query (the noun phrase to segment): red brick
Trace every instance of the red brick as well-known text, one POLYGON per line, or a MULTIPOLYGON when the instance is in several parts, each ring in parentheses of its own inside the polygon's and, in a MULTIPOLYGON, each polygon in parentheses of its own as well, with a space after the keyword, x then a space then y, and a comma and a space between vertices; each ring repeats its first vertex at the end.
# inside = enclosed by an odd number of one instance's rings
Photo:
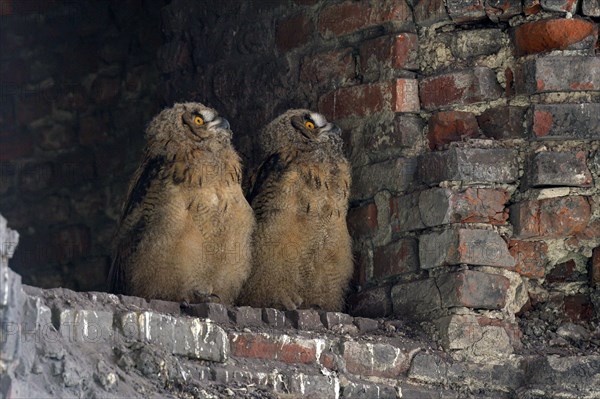
POLYGON ((579 232, 586 228, 591 216, 590 204, 585 196, 571 196, 521 202, 510 207, 510 220, 514 228, 514 237, 519 238, 562 238, 570 236, 579 232))
POLYGON ((56 251, 57 259, 61 264, 71 260, 80 258, 90 254, 91 246, 91 238, 89 229, 87 226, 79 225, 74 225, 61 228, 53 233, 52 234, 52 241, 56 251))
POLYGON ((516 272, 525 277, 535 278, 540 279, 544 277, 545 273, 545 268, 548 261, 547 254, 547 243, 540 241, 529 241, 511 240, 509 243, 509 251, 516 261, 515 270, 516 272))
POLYGON ((476 320, 481 327, 490 326, 502 327, 506 332, 509 338, 512 345, 515 349, 522 347, 521 341, 522 335, 523 335, 519 327, 518 323, 511 322, 498 319, 494 319, 482 316, 475 316, 476 320))
POLYGON ((12 15, 13 13, 12 0, 0 0, 0 16, 5 16, 12 15))
POLYGON ((288 363, 293 363, 310 364, 316 362, 316 344, 314 340, 294 338, 287 336, 252 333, 233 333, 229 335, 231 350, 233 356, 260 359, 276 360, 288 363))
POLYGON ((356 238, 363 236, 371 236, 375 234, 378 228, 377 209, 375 203, 369 203, 369 204, 354 208, 352 208, 348 211, 347 222, 351 236, 356 238))
POLYGON ((8 131, 0 133, 0 161, 6 161, 31 156, 33 153, 33 141, 31 135, 25 131, 13 132, 8 131))
POLYGON ((566 315, 570 320, 575 322, 580 321, 591 321, 593 314, 593 305, 588 295, 582 294, 576 294, 571 296, 566 296, 564 299, 564 310, 566 315))
POLYGON ((385 36, 363 42, 360 48, 360 52, 361 72, 365 75, 373 75, 379 73, 382 68, 404 69, 415 70, 419 68, 418 61, 418 35, 411 33, 403 33, 395 35, 385 36))
POLYGON ((79 125, 79 132, 78 136, 80 145, 92 145, 103 142, 108 138, 108 115, 85 115, 80 118, 79 125))
POLYGON ((419 103, 417 83, 416 79, 398 79, 389 82, 370 84, 343 88, 327 93, 319 99, 319 110, 332 120, 340 119, 353 116, 363 116, 375 113, 388 111, 395 112, 418 112, 420 108, 419 103))
POLYGON ((518 53, 522 55, 527 54, 543 52, 553 50, 564 50, 574 44, 587 39, 591 36, 594 41, 597 40, 598 32, 597 26, 592 22, 581 19, 547 19, 526 23, 521 25, 515 29, 514 36, 515 45, 518 53))
POLYGON ((596 247, 593 251, 592 256, 590 263, 590 279, 592 285, 600 284, 600 247, 596 247))
POLYGON ((310 54, 302 59, 300 71, 300 80, 316 84, 343 85, 355 78, 355 62, 351 47, 341 50, 337 50, 324 53, 314 54, 310 54))
POLYGON ((17 98, 15 111, 16 113, 16 120, 19 125, 27 125, 34 121, 50 114, 52 110, 52 106, 47 92, 43 92, 33 92, 21 95, 17 98))
POLYGON ((469 112, 451 111, 441 111, 432 115, 429 120, 428 140, 430 149, 439 148, 453 141, 460 141, 466 138, 478 137, 479 133, 479 127, 475 115, 469 112))
POLYGON ((325 37, 340 36, 373 26, 393 21, 406 22, 412 20, 412 14, 406 2, 360 2, 346 1, 342 3, 330 5, 322 10, 319 19, 319 31, 325 37))
POLYGON ((314 30, 312 21, 304 14, 299 14, 278 22, 279 23, 276 30, 276 42, 277 48, 281 51, 287 51, 305 44, 310 40, 313 30, 314 30))
POLYGON ((119 94, 120 88, 120 80, 115 78, 108 78, 100 77, 95 79, 91 87, 91 94, 93 99, 98 103, 108 103, 115 98, 119 94))
POLYGON ((497 81, 494 71, 488 68, 482 67, 475 67, 474 69, 443 74, 422 79, 419 84, 421 104, 424 109, 431 110, 456 105, 464 105, 493 100, 499 98, 502 94, 502 90, 497 81))
POLYGON ((376 279, 382 279, 404 273, 415 272, 419 270, 419 265, 417 241, 413 238, 404 238, 380 247, 376 247, 374 251, 373 268, 373 277, 376 279))
POLYGON ((537 14, 540 10, 541 12, 541 7, 540 0, 524 0, 523 3, 523 11, 525 15, 530 15, 537 14))
POLYGON ((571 260, 561 263, 555 265, 552 269, 546 276, 546 282, 551 283, 562 283, 578 281, 583 281, 587 278, 577 271, 577 266, 574 260, 571 260))
POLYGON ((495 274, 491 274, 470 270, 464 270, 459 272, 443 274, 436 278, 436 284, 440 291, 443 307, 450 307, 461 306, 482 309, 502 309, 506 303, 506 296, 510 283, 509 279, 503 276, 495 274))
POLYGON ((499 106, 484 111, 477 119, 480 128, 485 136, 499 140, 504 139, 525 138, 526 131, 522 124, 525 117, 526 107, 510 106, 499 106))
POLYGON ((593 243, 600 235, 600 220, 595 220, 590 222, 587 227, 583 230, 577 233, 566 241, 567 244, 570 248, 575 249, 585 245, 593 245, 593 243))
POLYGON ((487 16, 493 21, 502 20, 506 20, 512 17, 521 13, 522 9, 522 5, 520 0, 485 0, 485 11, 487 16))

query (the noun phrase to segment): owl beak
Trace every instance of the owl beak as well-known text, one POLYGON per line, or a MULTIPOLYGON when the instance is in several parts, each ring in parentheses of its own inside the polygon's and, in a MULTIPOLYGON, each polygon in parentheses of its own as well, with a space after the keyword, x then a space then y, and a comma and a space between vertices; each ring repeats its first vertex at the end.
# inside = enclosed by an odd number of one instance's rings
POLYGON ((332 123, 327 123, 320 131, 320 135, 335 136, 340 136, 341 134, 341 129, 336 125, 332 123))
POLYGON ((208 127, 221 129, 228 130, 230 129, 230 125, 227 119, 220 117, 219 117, 209 123, 208 127))

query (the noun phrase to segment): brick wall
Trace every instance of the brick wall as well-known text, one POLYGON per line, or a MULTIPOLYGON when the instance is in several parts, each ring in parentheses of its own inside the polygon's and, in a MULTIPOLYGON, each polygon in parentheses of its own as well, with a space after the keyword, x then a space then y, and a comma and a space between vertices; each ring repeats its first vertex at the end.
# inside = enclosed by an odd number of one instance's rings
POLYGON ((231 121, 237 146, 250 170, 259 161, 253 158, 253 134, 270 119, 290 106, 318 109, 342 127, 354 181, 348 222, 354 238, 356 266, 354 291, 349 300, 351 312, 365 316, 409 315, 433 322, 446 333, 446 348, 465 349, 484 336, 495 337, 508 348, 519 340, 514 313, 548 299, 568 317, 577 321, 591 318, 590 290, 599 279, 598 147, 600 138, 600 58, 596 56, 599 8, 594 0, 504 2, 436 1, 335 1, 287 0, 226 2, 206 8, 196 1, 114 2, 74 6, 67 2, 42 10, 10 10, 11 29, 2 24, 3 49, 12 44, 14 51, 2 53, 2 66, 13 73, 2 86, 16 89, 3 97, 1 152, 11 156, 3 162, 3 201, 0 209, 24 236, 13 263, 27 282, 48 286, 64 285, 81 289, 94 288, 106 268, 109 240, 127 179, 137 160, 143 125, 161 106, 180 100, 197 100, 212 105, 231 121), (60 74, 79 77, 74 88, 49 99, 40 88, 60 86, 60 74), (464 336, 448 334, 461 325, 470 326, 464 336), (75 30, 85 32, 88 42, 72 34, 75 30), (70 53, 76 62, 61 62, 70 53))
POLYGON ((163 39, 159 26, 162 1, 83 1, 2 1, 0 7, 0 206, 10 225, 21 233, 21 245, 12 263, 28 283, 45 287, 66 286, 80 290, 103 289, 109 263, 111 241, 129 178, 141 151, 144 125, 161 107, 155 95, 159 72, 155 62, 156 51, 163 39))

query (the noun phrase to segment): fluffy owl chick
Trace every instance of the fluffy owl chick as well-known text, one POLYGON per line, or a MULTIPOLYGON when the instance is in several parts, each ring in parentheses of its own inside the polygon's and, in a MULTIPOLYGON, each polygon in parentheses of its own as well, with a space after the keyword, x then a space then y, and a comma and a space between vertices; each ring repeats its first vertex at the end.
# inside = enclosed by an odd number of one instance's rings
POLYGON ((332 123, 328 123, 324 116, 304 109, 289 110, 266 126, 259 137, 260 151, 268 155, 253 177, 248 198, 255 213, 257 224, 253 246, 253 269, 240 297, 240 302, 245 305, 289 309, 317 307, 324 310, 341 311, 344 306, 344 294, 353 270, 351 242, 346 223, 346 218, 351 177, 349 164, 343 155, 340 129, 332 123))
POLYGON ((116 237, 116 249, 109 276, 109 288, 111 292, 174 301, 198 302, 217 296, 224 304, 231 304, 237 296, 243 283, 249 275, 251 264, 251 237, 255 224, 253 213, 241 190, 241 161, 231 144, 231 132, 227 120, 218 116, 216 111, 199 103, 180 103, 159 113, 150 123, 146 131, 147 142, 143 160, 132 178, 116 237))

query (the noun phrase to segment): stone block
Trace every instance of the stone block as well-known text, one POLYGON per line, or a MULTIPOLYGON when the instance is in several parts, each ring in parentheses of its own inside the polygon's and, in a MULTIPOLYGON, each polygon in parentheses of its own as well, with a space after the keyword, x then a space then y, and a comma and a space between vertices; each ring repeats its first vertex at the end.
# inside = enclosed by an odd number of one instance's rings
POLYGON ((423 154, 419 159, 419 174, 422 181, 427 184, 433 185, 443 181, 451 180, 462 181, 466 183, 486 182, 509 183, 518 179, 517 151, 509 149, 488 149, 466 148, 452 148, 446 151, 423 154))
POLYGON ((522 184, 523 188, 536 187, 560 186, 579 187, 590 187, 593 181, 591 174, 587 166, 586 159, 587 155, 585 151, 578 152, 540 152, 532 155, 526 164, 525 173, 522 180, 522 184))

